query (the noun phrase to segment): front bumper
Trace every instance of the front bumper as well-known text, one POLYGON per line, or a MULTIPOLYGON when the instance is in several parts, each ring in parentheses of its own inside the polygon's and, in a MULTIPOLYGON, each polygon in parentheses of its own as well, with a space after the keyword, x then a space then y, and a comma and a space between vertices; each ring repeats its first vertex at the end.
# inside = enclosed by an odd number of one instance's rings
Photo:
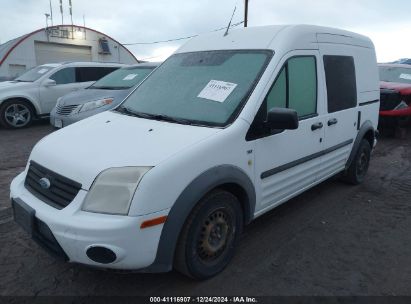
POLYGON ((379 114, 380 116, 387 117, 400 117, 411 116, 411 106, 408 107, 403 109, 396 110, 392 110, 380 111, 379 114))
MULTIPOLYGON (((168 214, 169 210, 165 210, 152 214, 134 217, 100 214, 81 211, 81 205, 88 191, 81 190, 72 202, 65 208, 61 210, 53 208, 32 195, 24 186, 25 171, 14 179, 11 185, 11 200, 22 201, 35 211, 34 217, 36 222, 44 223, 50 231, 64 254, 60 254, 72 262, 106 268, 136 270, 147 268, 154 262, 163 225, 159 225, 144 229, 140 229, 141 222, 150 219, 168 214), (110 249, 116 256, 115 261, 108 263, 99 263, 90 259, 87 254, 87 250, 94 247, 101 247, 110 249)), ((47 231, 45 226, 43 231, 47 231)))

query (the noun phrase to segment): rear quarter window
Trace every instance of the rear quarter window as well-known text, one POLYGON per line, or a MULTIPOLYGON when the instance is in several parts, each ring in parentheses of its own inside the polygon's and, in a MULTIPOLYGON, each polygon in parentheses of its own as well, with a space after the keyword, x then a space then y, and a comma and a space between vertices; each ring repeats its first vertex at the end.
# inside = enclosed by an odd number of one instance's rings
POLYGON ((350 56, 343 56, 327 55, 323 57, 324 63, 328 101, 328 112, 331 113, 354 107, 357 105, 357 95, 356 78, 354 58, 350 56))
POLYGON ((96 81, 107 75, 112 72, 118 69, 118 67, 77 67, 76 70, 76 82, 85 82, 96 81))

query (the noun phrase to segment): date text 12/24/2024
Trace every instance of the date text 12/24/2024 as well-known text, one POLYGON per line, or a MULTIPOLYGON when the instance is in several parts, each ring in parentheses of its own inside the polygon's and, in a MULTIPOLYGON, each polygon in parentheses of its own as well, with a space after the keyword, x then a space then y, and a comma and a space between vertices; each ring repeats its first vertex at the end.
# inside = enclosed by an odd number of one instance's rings
POLYGON ((244 296, 225 297, 199 296, 197 297, 150 297, 150 303, 258 303, 257 299, 254 297, 242 297, 244 296))

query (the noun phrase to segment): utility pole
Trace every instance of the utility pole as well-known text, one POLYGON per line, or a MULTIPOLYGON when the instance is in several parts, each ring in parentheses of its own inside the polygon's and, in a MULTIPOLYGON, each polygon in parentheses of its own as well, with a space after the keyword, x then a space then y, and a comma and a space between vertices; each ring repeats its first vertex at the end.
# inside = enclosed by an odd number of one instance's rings
POLYGON ((244 19, 244 27, 247 27, 248 25, 248 1, 250 0, 245 0, 245 4, 244 19))
POLYGON ((62 26, 64 23, 63 8, 62 0, 60 0, 60 9, 62 24, 61 22, 62 26))
POLYGON ((72 39, 74 39, 74 32, 73 21, 72 6, 72 2, 73 1, 69 0, 69 11, 71 19, 72 36, 72 39))
POLYGON ((49 2, 50 9, 51 23, 52 28, 53 26, 53 13, 51 0, 49 2))

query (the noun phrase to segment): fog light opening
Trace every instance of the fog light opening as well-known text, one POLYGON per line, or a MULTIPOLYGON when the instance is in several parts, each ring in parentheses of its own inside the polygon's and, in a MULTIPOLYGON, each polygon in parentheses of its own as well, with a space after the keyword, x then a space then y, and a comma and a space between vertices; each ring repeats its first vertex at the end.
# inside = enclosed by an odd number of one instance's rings
POLYGON ((105 264, 113 263, 117 258, 116 254, 110 249, 104 247, 98 246, 94 246, 89 248, 88 248, 86 252, 87 256, 93 261, 98 263, 105 264))

